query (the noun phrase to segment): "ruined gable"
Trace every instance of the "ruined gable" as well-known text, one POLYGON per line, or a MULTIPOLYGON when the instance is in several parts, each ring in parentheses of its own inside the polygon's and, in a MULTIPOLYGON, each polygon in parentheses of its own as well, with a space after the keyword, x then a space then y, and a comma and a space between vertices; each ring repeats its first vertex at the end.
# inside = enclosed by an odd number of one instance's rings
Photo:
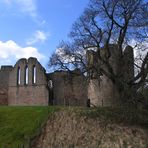
POLYGON ((47 81, 46 77, 45 70, 37 60, 36 58, 29 58, 28 60, 26 59, 20 59, 15 65, 9 77, 9 97, 8 101, 9 105, 48 105, 48 96, 47 81))

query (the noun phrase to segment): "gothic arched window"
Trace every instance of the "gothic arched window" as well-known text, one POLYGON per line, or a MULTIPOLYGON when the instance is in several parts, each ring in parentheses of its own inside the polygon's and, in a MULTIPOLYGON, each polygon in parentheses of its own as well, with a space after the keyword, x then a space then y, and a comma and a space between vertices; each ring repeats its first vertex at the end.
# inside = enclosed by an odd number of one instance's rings
POLYGON ((33 68, 32 77, 32 83, 35 84, 36 82, 36 66, 34 64, 33 68))
POLYGON ((28 83, 28 66, 26 66, 25 69, 24 81, 27 86, 28 83))
POLYGON ((20 85, 21 79, 21 71, 19 66, 17 69, 17 85, 20 85))

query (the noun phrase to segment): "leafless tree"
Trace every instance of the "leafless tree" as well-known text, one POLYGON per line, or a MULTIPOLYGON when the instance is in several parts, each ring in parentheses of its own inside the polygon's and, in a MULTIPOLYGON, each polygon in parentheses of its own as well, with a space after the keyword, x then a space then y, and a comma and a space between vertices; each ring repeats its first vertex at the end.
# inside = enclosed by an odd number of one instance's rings
POLYGON ((89 49, 94 49, 97 51, 99 60, 102 61, 106 68, 104 69, 102 68, 98 70, 109 78, 117 87, 124 95, 126 90, 134 91, 130 96, 130 97, 144 84, 148 82, 148 20, 148 0, 90 0, 90 2, 86 8, 83 13, 73 25, 72 29, 70 33, 71 43, 64 42, 58 47, 59 51, 56 51, 51 57, 49 61, 49 65, 58 68, 64 69, 69 71, 73 68, 81 68, 82 73, 87 72, 90 70, 87 65, 86 58, 86 51, 89 49), (132 40, 134 42, 133 46, 137 51, 137 56, 135 56, 135 64, 136 72, 135 77, 125 82, 124 78, 122 76, 122 71, 119 71, 116 75, 112 66, 109 61, 111 54, 109 46, 111 44, 116 44, 118 48, 120 61, 122 62, 118 64, 122 67, 123 59, 123 52, 125 46, 131 43, 132 40), (100 55, 100 50, 103 46, 105 50, 105 58, 100 55))

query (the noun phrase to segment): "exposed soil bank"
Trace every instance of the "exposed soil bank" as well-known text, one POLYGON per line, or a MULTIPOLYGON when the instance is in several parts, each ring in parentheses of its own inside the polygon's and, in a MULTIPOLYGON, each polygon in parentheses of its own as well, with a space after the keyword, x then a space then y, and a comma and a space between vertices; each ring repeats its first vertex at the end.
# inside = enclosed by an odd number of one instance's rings
POLYGON ((131 126, 119 124, 104 122, 105 121, 99 118, 90 118, 86 116, 82 116, 79 114, 70 110, 64 110, 62 111, 56 112, 53 116, 49 118, 46 125, 42 131, 41 135, 37 138, 33 146, 31 147, 36 148, 147 148, 148 146, 148 134, 147 130, 137 126, 131 126))

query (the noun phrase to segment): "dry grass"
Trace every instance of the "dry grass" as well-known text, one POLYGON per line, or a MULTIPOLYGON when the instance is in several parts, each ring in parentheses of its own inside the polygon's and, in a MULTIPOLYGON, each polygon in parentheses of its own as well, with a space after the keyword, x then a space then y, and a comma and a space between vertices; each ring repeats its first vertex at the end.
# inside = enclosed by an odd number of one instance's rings
POLYGON ((131 117, 135 111, 127 112, 131 116, 127 117, 124 109, 102 108, 90 109, 86 108, 70 107, 63 108, 62 109, 58 112, 54 113, 52 117, 48 121, 46 127, 42 131, 41 135, 35 144, 35 148, 53 148, 57 147, 72 148, 122 148, 130 147, 139 148, 145 148, 148 146, 147 139, 148 134, 146 129, 139 127, 139 123, 144 122, 145 124, 147 120, 143 120, 137 115, 142 113, 136 113, 135 117, 131 117), (133 126, 131 123, 135 121, 139 121, 133 126), (129 122, 126 125, 121 123, 127 121, 129 122))

